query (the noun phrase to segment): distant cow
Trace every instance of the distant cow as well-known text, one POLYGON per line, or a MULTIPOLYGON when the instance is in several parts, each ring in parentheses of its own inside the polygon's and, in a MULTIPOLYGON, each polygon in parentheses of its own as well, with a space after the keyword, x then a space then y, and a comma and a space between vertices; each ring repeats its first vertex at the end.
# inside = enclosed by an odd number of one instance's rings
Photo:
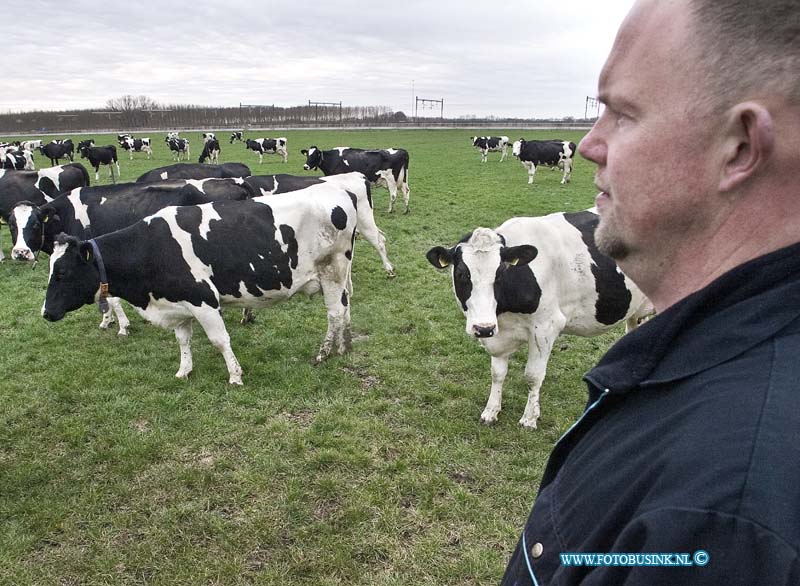
POLYGON ((347 287, 356 222, 356 205, 350 193, 336 186, 325 184, 309 187, 301 193, 267 196, 245 201, 222 201, 198 206, 167 207, 125 229, 84 242, 64 235, 58 239, 51 258, 49 281, 42 316, 49 321, 59 321, 69 312, 94 302, 106 284, 108 294, 125 299, 147 320, 175 331, 181 355, 177 378, 186 378, 193 369, 191 348, 192 324, 196 320, 226 361, 230 384, 242 384, 242 369, 235 355, 219 308, 225 305, 256 309, 284 301, 300 292, 311 294, 321 291, 328 315, 328 328, 315 362, 324 361, 337 346, 340 354, 350 350, 350 296, 347 287))
POLYGON ((315 146, 299 151, 306 156, 305 170, 319 169, 326 175, 334 175, 356 171, 363 173, 372 184, 386 187, 390 195, 390 200, 388 212, 392 212, 398 189, 403 192, 405 207, 405 213, 409 213, 410 189, 408 183, 409 154, 405 149, 397 149, 367 150, 345 147, 322 151, 315 146))
POLYGON ((234 131, 236 132, 231 133, 230 140, 230 144, 234 144, 233 143, 238 141, 239 142, 243 141, 243 132, 239 131, 234 131))
POLYGON ((507 156, 507 149, 509 142, 509 138, 506 136, 492 137, 482 137, 472 136, 471 141, 473 146, 479 149, 481 156, 481 161, 486 163, 488 158, 487 153, 490 152, 501 152, 500 162, 506 160, 507 156))
POLYGON ((321 177, 296 176, 284 174, 265 176, 250 176, 244 178, 244 182, 255 189, 257 195, 271 195, 298 191, 314 185, 325 183, 337 185, 356 195, 357 200, 358 232, 373 246, 380 256, 384 269, 390 278, 395 276, 394 268, 388 258, 385 243, 385 236, 377 226, 374 217, 370 185, 363 174, 355 172, 351 173, 321 177))
POLYGON ((247 139, 245 142, 246 148, 259 154, 259 164, 263 163, 263 154, 279 154, 283 157, 283 162, 286 163, 288 159, 287 140, 284 136, 273 139, 269 138, 247 139))
POLYGON ((172 138, 167 141, 167 145, 173 154, 173 160, 179 161, 183 159, 188 160, 190 153, 190 148, 188 139, 172 138))
POLYGON ((221 149, 218 141, 216 138, 206 139, 203 150, 199 158, 199 163, 204 163, 208 159, 210 164, 219 164, 218 158, 221 149))
POLYGON ((112 165, 116 165, 118 177, 120 174, 120 169, 118 161, 116 148, 113 144, 99 147, 84 145, 82 141, 79 151, 81 158, 88 159, 91 165, 96 171, 96 180, 99 180, 99 166, 104 165, 109 166, 109 170, 112 181, 116 182, 116 178, 114 175, 112 165))
POLYGON ((23 150, 27 150, 31 151, 41 146, 43 141, 40 139, 35 140, 28 140, 22 141, 20 146, 23 150))
POLYGON ((179 138, 179 132, 175 131, 173 132, 168 132, 165 138, 165 142, 168 144, 169 140, 179 138))
POLYGON ((0 168, 12 170, 35 170, 32 154, 30 151, 22 150, 23 151, 11 152, 7 152, 0 157, 0 168))
POLYGON ((251 170, 246 165, 239 163, 225 163, 213 166, 194 163, 180 163, 157 168, 147 172, 137 178, 136 182, 143 182, 156 181, 170 179, 193 179, 216 178, 241 178, 251 175, 251 170))
MULTIPOLYGON (((70 190, 74 188, 89 185, 89 176, 85 168, 79 162, 66 165, 47 168, 36 171, 12 171, 0 170, 0 219, 7 223, 15 206, 22 201, 27 201, 37 205, 43 205, 57 196, 60 192, 70 190)), ((0 262, 5 258, 0 246, 0 262)))
POLYGON ((538 164, 554 168, 558 167, 563 169, 562 184, 569 183, 573 161, 572 159, 576 151, 576 144, 572 142, 552 140, 548 141, 527 141, 522 138, 513 143, 512 153, 517 157, 528 172, 528 183, 532 185, 538 164))
POLYGON ((135 138, 129 135, 127 135, 118 140, 120 147, 129 152, 130 160, 133 160, 133 152, 145 152, 149 160, 152 156, 151 140, 149 137, 141 138, 135 138))
POLYGON ((41 154, 49 159, 52 166, 58 165, 58 161, 61 159, 67 159, 72 163, 74 159, 74 145, 71 139, 67 139, 58 143, 54 140, 53 142, 40 146, 39 150, 41 154))
POLYGON ((527 404, 519 424, 535 429, 540 412, 539 393, 553 345, 561 333, 583 336, 599 335, 623 321, 630 328, 636 327, 639 319, 653 312, 651 304, 636 286, 620 272, 614 261, 599 252, 593 239, 599 216, 592 210, 573 213, 556 213, 541 217, 520 217, 510 219, 496 229, 478 228, 451 248, 435 247, 427 252, 428 261, 438 269, 450 267, 454 291, 459 306, 466 316, 466 334, 477 339, 491 356, 491 393, 480 420, 485 423, 495 422, 501 409, 502 389, 510 356, 520 347, 527 344, 529 353, 524 375, 530 389, 527 404))

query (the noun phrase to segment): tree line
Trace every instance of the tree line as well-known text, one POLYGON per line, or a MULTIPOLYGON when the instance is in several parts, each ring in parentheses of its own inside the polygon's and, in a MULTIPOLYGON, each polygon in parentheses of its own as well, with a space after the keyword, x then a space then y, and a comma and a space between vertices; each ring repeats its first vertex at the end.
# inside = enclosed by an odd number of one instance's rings
POLYGON ((246 129, 252 127, 334 125, 361 125, 402 123, 408 120, 404 112, 395 112, 385 106, 350 106, 309 104, 290 107, 270 105, 246 105, 219 107, 185 104, 161 104, 146 96, 126 95, 106 101, 105 108, 56 111, 36 111, 0 114, 0 132, 10 134, 54 133, 83 130, 92 131, 105 130, 133 131, 146 129, 215 128, 246 129))

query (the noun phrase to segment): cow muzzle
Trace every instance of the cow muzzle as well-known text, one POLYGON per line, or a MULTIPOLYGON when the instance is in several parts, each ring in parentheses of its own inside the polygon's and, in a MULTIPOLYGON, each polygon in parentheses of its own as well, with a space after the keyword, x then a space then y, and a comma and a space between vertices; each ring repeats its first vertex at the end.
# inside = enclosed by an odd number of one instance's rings
POLYGON ((303 167, 304 170, 310 170, 310 166, 306 164, 304 164, 303 167))
POLYGON ((64 316, 64 314, 60 314, 53 312, 48 311, 45 307, 42 310, 42 317, 46 320, 50 322, 55 322, 61 320, 64 316))
POLYGON ((13 248, 11 255, 13 260, 20 261, 34 261, 35 257, 33 253, 30 249, 26 248, 13 248))
POLYGON ((497 328, 496 324, 475 324, 472 329, 472 334, 477 338, 487 338, 492 337, 496 334, 497 328))

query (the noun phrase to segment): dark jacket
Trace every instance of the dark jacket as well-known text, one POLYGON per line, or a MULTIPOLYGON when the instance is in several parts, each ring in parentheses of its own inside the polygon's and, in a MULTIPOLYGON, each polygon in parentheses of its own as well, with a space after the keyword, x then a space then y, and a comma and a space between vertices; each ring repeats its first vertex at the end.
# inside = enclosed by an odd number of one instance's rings
POLYGON ((744 264, 679 302, 621 339, 585 377, 590 391, 587 410, 553 448, 533 509, 503 577, 503 585, 564 585, 569 584, 754 586, 800 585, 800 327, 800 243, 744 264), (559 553, 693 553, 699 549, 708 552, 708 564, 676 567, 576 567, 562 565, 559 553))

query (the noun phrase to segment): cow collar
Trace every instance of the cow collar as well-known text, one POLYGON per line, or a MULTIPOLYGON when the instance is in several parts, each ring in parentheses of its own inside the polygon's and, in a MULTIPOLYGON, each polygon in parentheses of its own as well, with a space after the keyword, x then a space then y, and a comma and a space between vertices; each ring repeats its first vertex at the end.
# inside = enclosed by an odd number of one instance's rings
POLYGON ((89 242, 93 248, 94 257, 98 267, 100 275, 100 295, 98 301, 98 305, 101 312, 106 313, 109 309, 107 298, 108 296, 108 281, 103 259, 98 246, 94 239, 90 239, 89 242))

